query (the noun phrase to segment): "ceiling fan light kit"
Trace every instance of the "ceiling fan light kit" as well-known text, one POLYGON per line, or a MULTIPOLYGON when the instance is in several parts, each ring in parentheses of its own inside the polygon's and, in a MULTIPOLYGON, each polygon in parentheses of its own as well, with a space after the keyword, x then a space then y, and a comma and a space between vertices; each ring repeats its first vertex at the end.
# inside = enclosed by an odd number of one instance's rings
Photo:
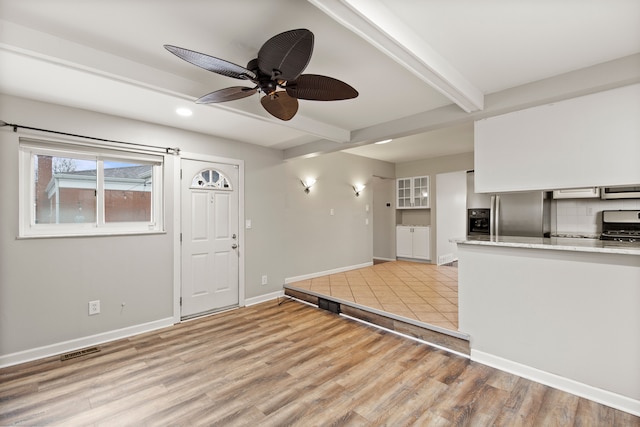
POLYGON ((245 98, 258 92, 262 93, 261 104, 268 113, 281 120, 289 120, 294 117, 298 110, 298 99, 328 101, 352 99, 358 96, 358 92, 348 84, 332 77, 313 74, 302 74, 309 63, 313 51, 314 39, 313 33, 306 29, 295 29, 278 34, 268 40, 261 47, 256 58, 249 61, 246 68, 222 59, 172 45, 164 45, 167 50, 185 61, 209 71, 225 76, 242 80, 248 80, 254 83, 255 87, 233 86, 215 91, 198 98, 195 103, 204 104, 225 102, 245 98))

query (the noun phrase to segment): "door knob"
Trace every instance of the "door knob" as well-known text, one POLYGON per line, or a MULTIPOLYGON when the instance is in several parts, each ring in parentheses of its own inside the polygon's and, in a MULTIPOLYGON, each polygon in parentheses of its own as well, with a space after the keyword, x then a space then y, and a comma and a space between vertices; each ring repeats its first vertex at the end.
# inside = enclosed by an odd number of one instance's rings
POLYGON ((232 249, 237 249, 238 245, 234 243, 234 244, 231 245, 232 249))

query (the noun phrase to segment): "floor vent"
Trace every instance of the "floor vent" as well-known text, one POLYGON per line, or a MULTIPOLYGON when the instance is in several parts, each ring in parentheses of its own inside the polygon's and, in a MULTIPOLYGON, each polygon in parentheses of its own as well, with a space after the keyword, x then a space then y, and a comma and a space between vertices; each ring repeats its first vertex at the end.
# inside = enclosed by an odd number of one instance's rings
POLYGON ((333 313, 339 314, 341 312, 339 303, 322 298, 318 298, 318 307, 322 309, 327 310, 333 313))
POLYGON ((92 347, 84 349, 65 354, 64 353, 61 357, 61 361, 65 361, 74 358, 80 357, 85 355, 99 352, 101 350, 97 347, 92 347))

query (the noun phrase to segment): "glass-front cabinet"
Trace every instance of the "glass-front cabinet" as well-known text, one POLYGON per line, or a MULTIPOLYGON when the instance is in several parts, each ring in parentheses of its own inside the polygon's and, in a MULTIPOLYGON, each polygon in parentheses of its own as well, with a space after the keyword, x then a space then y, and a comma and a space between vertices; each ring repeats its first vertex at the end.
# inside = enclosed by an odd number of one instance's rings
POLYGON ((410 209, 429 208, 429 176, 420 176, 416 177, 397 178, 397 203, 396 207, 399 209, 410 209))

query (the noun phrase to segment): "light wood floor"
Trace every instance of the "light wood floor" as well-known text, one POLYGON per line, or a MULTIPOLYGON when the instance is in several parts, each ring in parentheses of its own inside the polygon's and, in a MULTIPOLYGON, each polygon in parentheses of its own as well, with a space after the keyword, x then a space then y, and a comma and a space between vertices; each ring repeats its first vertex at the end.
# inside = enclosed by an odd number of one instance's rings
POLYGON ((458 332, 458 269, 455 267, 407 261, 393 261, 349 271, 291 283, 286 286, 304 290, 308 290, 321 295, 333 297, 345 301, 354 302, 363 307, 373 308, 392 314, 458 332))
POLYGON ((123 426, 187 426, 208 425, 281 426, 288 425, 311 426, 347 425, 360 426, 446 426, 450 425, 541 426, 640 426, 639 418, 480 364, 295 301, 285 301, 281 306, 272 301, 191 321, 172 327, 103 345, 99 353, 65 361, 53 358, 0 370, 0 425, 123 426))

